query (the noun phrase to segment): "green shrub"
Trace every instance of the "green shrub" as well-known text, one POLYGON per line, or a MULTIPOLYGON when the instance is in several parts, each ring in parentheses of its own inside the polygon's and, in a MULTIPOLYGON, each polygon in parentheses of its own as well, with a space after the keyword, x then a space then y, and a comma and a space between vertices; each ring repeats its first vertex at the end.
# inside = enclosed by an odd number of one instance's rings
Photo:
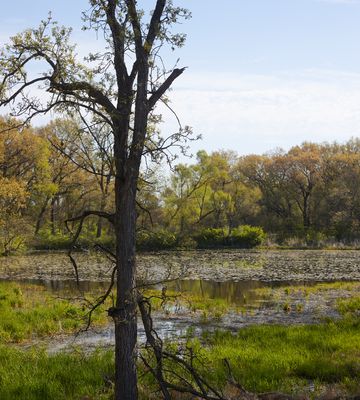
POLYGON ((176 236, 172 233, 168 231, 164 230, 153 231, 155 232, 144 231, 138 232, 136 240, 137 248, 141 250, 165 250, 175 248, 177 244, 177 240, 176 236))
POLYGON ((69 235, 60 234, 52 235, 48 232, 44 232, 38 236, 32 244, 32 247, 36 250, 66 250, 70 248, 71 243, 71 239, 69 235))
POLYGON ((193 236, 193 238, 196 242, 198 247, 200 248, 219 247, 227 245, 227 241, 225 232, 223 228, 205 228, 193 236))
POLYGON ((237 247, 247 248, 251 248, 260 245, 265 239, 266 235, 262 228, 248 225, 242 225, 237 228, 233 229, 230 235, 228 240, 231 245, 237 247))
MULTIPOLYGON (((31 244, 31 247, 36 250, 67 250, 71 248, 72 242, 72 238, 70 234, 57 233, 54 235, 47 231, 43 231, 31 244)), ((81 250, 85 249, 89 249, 93 247, 97 244, 111 249, 115 248, 114 239, 113 237, 107 235, 97 238, 93 235, 89 233, 86 233, 79 236, 75 248, 81 250)))

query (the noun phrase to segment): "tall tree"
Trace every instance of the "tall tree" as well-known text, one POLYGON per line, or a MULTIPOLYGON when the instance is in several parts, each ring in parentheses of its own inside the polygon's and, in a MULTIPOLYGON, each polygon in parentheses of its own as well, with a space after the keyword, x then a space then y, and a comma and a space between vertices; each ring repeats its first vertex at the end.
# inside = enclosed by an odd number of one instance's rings
POLYGON ((83 128, 95 123, 107 124, 114 137, 115 183, 115 214, 90 210, 79 216, 80 226, 88 215, 98 215, 114 224, 116 239, 117 305, 108 312, 115 322, 115 358, 116 370, 115 399, 137 399, 137 374, 136 369, 137 347, 137 310, 135 246, 136 196, 141 160, 144 152, 149 116, 175 80, 184 72, 184 68, 164 69, 160 56, 160 48, 167 43, 173 48, 184 45, 185 35, 171 33, 170 27, 181 18, 189 18, 189 11, 180 7, 175 7, 171 0, 157 0, 149 21, 145 21, 144 13, 139 8, 136 0, 90 0, 90 10, 83 15, 87 28, 103 31, 107 46, 103 53, 89 54, 87 66, 77 60, 74 47, 69 42, 71 30, 57 25, 50 18, 40 24, 39 28, 28 30, 13 37, 10 44, 0 52, 0 105, 12 107, 12 112, 27 119, 54 110, 58 112, 69 111, 79 113, 86 122, 83 128), (29 66, 39 61, 39 68, 44 68, 41 74, 31 75, 29 66), (39 88, 50 95, 35 98, 32 89, 39 88))

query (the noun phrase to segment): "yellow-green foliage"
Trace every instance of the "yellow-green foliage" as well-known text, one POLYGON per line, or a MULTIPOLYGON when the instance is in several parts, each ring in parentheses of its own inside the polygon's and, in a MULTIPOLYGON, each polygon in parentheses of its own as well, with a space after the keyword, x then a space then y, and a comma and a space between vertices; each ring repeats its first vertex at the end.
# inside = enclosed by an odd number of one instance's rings
MULTIPOLYGON (((80 301, 73 301, 57 298, 52 295, 41 286, 6 282, 0 282, 0 343, 18 342, 35 337, 42 337, 55 334, 73 332, 84 325, 87 310, 80 301)), ((93 322, 97 324, 106 322, 106 314, 99 311, 94 313, 93 322)))

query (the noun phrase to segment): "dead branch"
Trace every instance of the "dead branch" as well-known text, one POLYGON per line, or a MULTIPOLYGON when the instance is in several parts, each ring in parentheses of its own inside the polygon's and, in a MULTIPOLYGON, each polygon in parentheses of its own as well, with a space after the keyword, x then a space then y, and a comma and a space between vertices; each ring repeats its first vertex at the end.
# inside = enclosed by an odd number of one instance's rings
POLYGON ((91 325, 92 320, 92 316, 96 309, 97 309, 102 305, 104 304, 106 300, 111 296, 112 290, 114 286, 116 273, 117 271, 117 267, 115 266, 112 271, 110 284, 109 285, 105 293, 97 299, 88 312, 87 326, 81 331, 87 331, 91 325))
POLYGON ((138 305, 146 335, 146 346, 147 350, 151 350, 156 360, 156 365, 154 368, 143 354, 140 357, 148 371, 152 374, 158 383, 165 400, 171 399, 170 390, 182 393, 188 393, 205 400, 226 400, 221 393, 214 388, 199 374, 194 366, 194 361, 196 356, 191 348, 188 349, 188 361, 181 355, 176 355, 164 350, 162 341, 156 332, 153 328, 153 323, 151 315, 151 302, 139 293, 138 296, 138 305), (183 368, 184 372, 192 378, 193 383, 173 371, 165 370, 173 376, 177 375, 178 381, 183 382, 183 386, 169 381, 164 374, 164 360, 173 362, 183 368))

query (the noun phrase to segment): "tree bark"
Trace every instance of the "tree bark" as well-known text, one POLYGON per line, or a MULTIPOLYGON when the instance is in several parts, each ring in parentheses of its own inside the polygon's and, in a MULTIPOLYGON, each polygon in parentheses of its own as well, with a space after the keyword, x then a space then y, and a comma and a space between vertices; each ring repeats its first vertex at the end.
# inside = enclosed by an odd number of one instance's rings
POLYGON ((306 193, 303 197, 303 225, 306 231, 307 230, 311 227, 309 203, 310 193, 306 193))
POLYGON ((123 117, 114 131, 114 150, 116 170, 115 185, 115 201, 116 205, 115 220, 116 251, 117 259, 117 289, 116 308, 108 312, 113 317, 115 328, 115 400, 134 400, 138 398, 136 365, 137 357, 137 299, 135 291, 136 279, 135 239, 136 225, 136 206, 137 172, 128 167, 127 150, 123 143, 127 140, 131 105, 130 95, 125 99, 129 102, 127 113, 124 109, 123 117))
POLYGON ((115 344, 116 388, 115 399, 128 400, 133 400, 137 399, 137 375, 136 370, 137 348, 137 328, 136 299, 134 291, 135 285, 135 272, 136 268, 135 253, 135 193, 131 191, 127 193, 122 187, 119 191, 119 204, 121 208, 117 214, 116 227, 117 249, 117 297, 116 312, 114 316, 115 328, 115 344))

